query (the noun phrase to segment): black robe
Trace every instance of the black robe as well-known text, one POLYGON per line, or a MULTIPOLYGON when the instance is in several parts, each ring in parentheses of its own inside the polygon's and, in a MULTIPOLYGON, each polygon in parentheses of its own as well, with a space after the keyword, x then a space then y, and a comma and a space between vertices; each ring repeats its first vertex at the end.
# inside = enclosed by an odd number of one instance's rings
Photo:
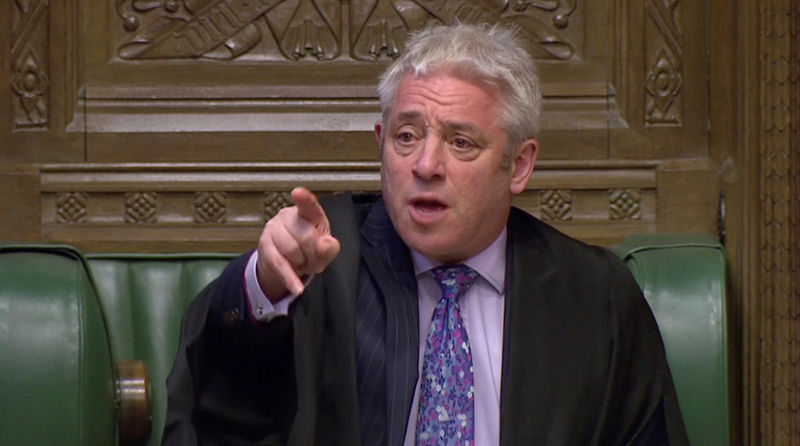
MULTIPOLYGON (((288 316, 263 325, 251 320, 242 284, 247 255, 238 258, 194 300, 184 319, 179 350, 168 384, 168 409, 163 440, 164 445, 249 445, 253 444, 358 445, 370 437, 363 433, 365 407, 378 411, 383 428, 381 444, 401 445, 415 384, 419 346, 416 285, 407 248, 392 227, 381 199, 374 196, 339 195, 322 202, 343 250, 324 273, 316 277, 293 305, 288 316), (379 341, 385 360, 381 364, 387 397, 368 402, 356 347, 364 342, 356 328, 356 319, 380 320, 385 333, 379 341), (366 291, 379 297, 383 312, 374 318, 361 314, 360 296, 366 291)), ((513 208, 509 217, 501 401, 501 445, 684 445, 688 443, 657 324, 639 289, 623 263, 607 250, 577 242, 520 210, 513 208)))

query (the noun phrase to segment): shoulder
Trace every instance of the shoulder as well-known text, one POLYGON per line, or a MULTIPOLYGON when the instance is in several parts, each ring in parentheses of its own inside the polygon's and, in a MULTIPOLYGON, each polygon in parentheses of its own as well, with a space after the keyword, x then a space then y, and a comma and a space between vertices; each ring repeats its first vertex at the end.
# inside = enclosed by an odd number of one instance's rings
POLYGON ((647 305, 636 282, 627 267, 620 258, 604 247, 591 245, 571 237, 522 210, 513 207, 509 220, 509 246, 513 253, 511 261, 523 264, 516 267, 521 271, 534 268, 546 270, 551 280, 556 283, 573 299, 604 305, 608 304, 616 310, 627 312, 633 309, 640 310, 647 305))
POLYGON ((591 245, 571 237, 519 208, 512 208, 509 220, 509 241, 516 246, 531 250, 535 250, 539 256, 543 256, 548 262, 553 263, 561 268, 586 270, 585 268, 608 270, 609 273, 627 273, 627 269, 620 259, 607 249, 599 246, 591 245))

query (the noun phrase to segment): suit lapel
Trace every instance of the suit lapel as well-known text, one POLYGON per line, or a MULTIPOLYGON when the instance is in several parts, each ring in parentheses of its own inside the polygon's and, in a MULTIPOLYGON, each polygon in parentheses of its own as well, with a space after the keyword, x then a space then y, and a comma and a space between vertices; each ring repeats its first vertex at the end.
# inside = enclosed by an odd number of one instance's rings
MULTIPOLYGON (((501 393, 501 445, 532 444, 528 442, 532 437, 544 440, 537 431, 544 412, 549 411, 543 393, 547 392, 547 384, 543 379, 539 347, 548 340, 547 315, 542 310, 544 300, 555 298, 555 270, 547 254, 547 244, 516 209, 512 209, 510 217, 507 255, 503 358, 501 393)), ((544 444, 543 440, 533 444, 544 444)))
POLYGON ((402 445, 418 372, 419 326, 417 286, 409 251, 396 232, 386 212, 384 202, 380 199, 372 208, 361 228, 362 241, 362 257, 367 269, 379 291, 378 295, 382 297, 386 312, 385 355, 386 359, 387 419, 388 445, 402 445))

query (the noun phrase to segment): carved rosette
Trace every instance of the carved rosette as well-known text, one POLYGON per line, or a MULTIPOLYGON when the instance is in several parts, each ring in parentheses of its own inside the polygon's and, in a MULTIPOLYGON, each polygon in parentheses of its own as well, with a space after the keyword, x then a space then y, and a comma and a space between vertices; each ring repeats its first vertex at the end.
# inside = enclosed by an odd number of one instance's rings
POLYGON ((256 60, 324 61, 348 57, 354 60, 371 61, 396 58, 400 55, 408 32, 432 22, 446 23, 465 22, 512 22, 517 25, 524 40, 530 43, 530 51, 536 58, 566 60, 572 58, 576 50, 575 36, 580 36, 582 23, 572 24, 570 18, 577 8, 577 0, 486 2, 475 0, 353 0, 347 3, 336 0, 216 0, 152 1, 120 0, 116 5, 121 27, 128 36, 117 47, 121 59, 198 58, 230 59, 246 56, 256 60))
POLYGON ((194 221, 197 223, 224 223, 226 220, 227 197, 225 192, 199 192, 195 194, 194 207, 194 221))
POLYGON ((136 192, 125 194, 125 223, 140 224, 155 223, 157 219, 158 196, 156 192, 136 192))
POLYGON ((572 200, 572 190, 542 190, 540 193, 540 215, 543 220, 552 221, 567 221, 573 219, 572 200))
POLYGON ((32 128, 45 128, 48 123, 48 96, 49 78, 47 74, 48 68, 48 2, 45 0, 12 2, 11 8, 16 8, 15 20, 12 26, 12 64, 11 87, 13 94, 12 107, 13 129, 32 128))
POLYGON ((679 126, 681 122, 681 89, 683 81, 682 62, 682 36, 679 25, 680 9, 679 0, 646 0, 647 17, 648 23, 645 44, 647 71, 644 84, 645 112, 644 121, 647 126, 679 126))
POLYGON ((87 197, 86 193, 70 192, 57 194, 55 199, 56 207, 56 223, 85 223, 87 220, 87 209, 86 205, 87 197))
POLYGON ((625 188, 626 189, 615 189, 609 190, 609 218, 612 220, 637 220, 641 219, 641 190, 625 188))
POLYGON ((760 81, 760 110, 761 130, 758 161, 760 165, 759 186, 759 270, 756 296, 752 296, 759 304, 751 310, 758 323, 749 340, 759 356, 752 358, 758 379, 750 381, 750 393, 760 411, 758 418, 749 424, 752 444, 795 445, 800 444, 800 343, 800 290, 798 286, 798 262, 800 255, 798 244, 798 166, 800 159, 798 152, 798 113, 797 81, 798 77, 797 0, 759 1, 760 15, 759 75, 760 81))
POLYGON ((266 222, 276 215, 280 209, 290 205, 291 201, 290 194, 289 192, 267 191, 264 196, 264 221, 266 222))

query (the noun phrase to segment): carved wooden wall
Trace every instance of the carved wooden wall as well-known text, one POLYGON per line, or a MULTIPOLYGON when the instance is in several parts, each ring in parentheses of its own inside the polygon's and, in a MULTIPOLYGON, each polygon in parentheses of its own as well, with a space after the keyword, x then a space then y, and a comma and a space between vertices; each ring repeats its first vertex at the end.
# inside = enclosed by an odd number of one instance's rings
POLYGON ((797 1, 760 2, 755 16, 759 22, 757 75, 758 114, 752 117, 762 127, 757 136, 757 151, 752 149, 750 158, 757 169, 757 198, 754 202, 755 218, 759 232, 752 240, 758 244, 753 261, 755 280, 749 284, 757 299, 747 300, 748 327, 752 332, 745 342, 746 360, 753 366, 746 375, 751 392, 749 403, 757 408, 748 421, 748 439, 754 444, 800 444, 800 412, 798 408, 800 391, 800 303, 798 288, 798 252, 798 217, 800 210, 798 199, 798 164, 800 160, 798 132, 798 7, 797 1))
POLYGON ((733 412, 734 444, 761 445, 800 445, 800 312, 798 306, 798 163, 798 124, 800 117, 798 98, 798 4, 796 0, 737 0, 730 2, 710 2, 710 83, 711 89, 710 154, 720 165, 721 190, 725 198, 726 247, 729 263, 729 318, 732 334, 729 339, 735 360, 731 368, 731 401, 742 404, 741 412, 733 412))
POLYGON ((242 251, 252 246, 264 221, 285 204, 290 187, 302 183, 321 193, 379 190, 377 152, 372 127, 378 116, 376 77, 402 50, 406 33, 429 23, 478 20, 516 23, 538 62, 545 92, 541 160, 527 190, 516 203, 578 238, 608 246, 630 234, 660 232, 718 232, 726 237, 731 276, 733 439, 750 444, 798 444, 797 173, 797 3, 793 0, 247 0, 63 0, 12 0, 0 5, 0 240, 66 242, 88 251, 242 251))
POLYGON ((3 124, 7 182, 16 182, 27 206, 40 203, 22 227, 12 222, 3 229, 14 237, 70 242, 88 250, 246 250, 271 210, 281 204, 291 186, 303 181, 321 192, 379 189, 373 126, 379 115, 375 88, 377 75, 401 52, 407 32, 430 23, 451 23, 457 20, 515 23, 539 64, 545 92, 542 163, 520 205, 574 235, 596 243, 611 244, 630 234, 660 231, 716 231, 718 190, 708 152, 708 87, 702 80, 708 71, 703 3, 653 0, 633 2, 422 0, 302 0, 68 1, 58 5, 41 0, 19 1, 5 5, 10 32, 7 102, 11 115, 3 124))

